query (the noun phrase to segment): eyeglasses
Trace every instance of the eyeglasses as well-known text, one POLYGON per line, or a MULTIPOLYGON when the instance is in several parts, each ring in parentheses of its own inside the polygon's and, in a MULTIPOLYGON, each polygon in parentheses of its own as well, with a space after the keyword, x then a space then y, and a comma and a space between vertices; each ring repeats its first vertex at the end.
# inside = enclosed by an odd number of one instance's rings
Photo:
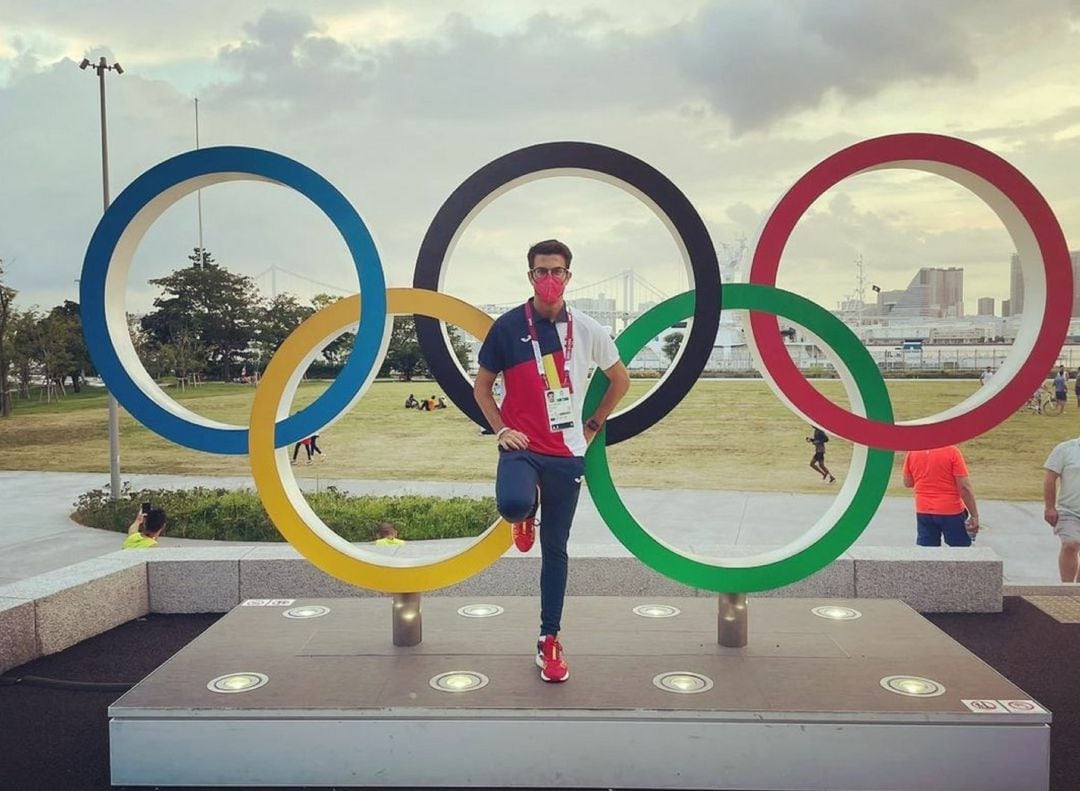
POLYGON ((564 267, 555 267, 551 268, 539 267, 535 267, 530 270, 530 275, 535 279, 540 279, 551 276, 558 280, 563 280, 568 274, 568 269, 564 267))

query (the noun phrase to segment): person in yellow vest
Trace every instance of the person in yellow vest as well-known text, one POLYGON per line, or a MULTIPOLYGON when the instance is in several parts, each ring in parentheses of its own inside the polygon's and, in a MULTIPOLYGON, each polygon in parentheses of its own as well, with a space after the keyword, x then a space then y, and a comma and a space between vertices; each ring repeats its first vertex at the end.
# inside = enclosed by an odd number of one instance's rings
POLYGON ((406 542, 402 539, 398 538, 396 528, 392 522, 383 522, 377 527, 375 545, 378 546, 401 546, 406 542))
POLYGON ((147 508, 140 511, 128 529, 128 535, 122 545, 122 549, 145 549, 157 546, 158 539, 165 529, 166 525, 166 512, 160 508, 147 508))

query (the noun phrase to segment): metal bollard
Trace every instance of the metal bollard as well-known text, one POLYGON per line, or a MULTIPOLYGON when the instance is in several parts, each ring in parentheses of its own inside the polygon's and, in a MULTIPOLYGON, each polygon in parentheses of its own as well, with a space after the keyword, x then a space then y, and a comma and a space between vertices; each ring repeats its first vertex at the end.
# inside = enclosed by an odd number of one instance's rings
POLYGON ((747 594, 719 594, 718 601, 718 642, 721 646, 739 648, 747 646, 748 623, 747 594))
POLYGON ((419 645, 422 641, 421 593, 394 593, 393 597, 392 616, 393 645, 405 647, 419 645))

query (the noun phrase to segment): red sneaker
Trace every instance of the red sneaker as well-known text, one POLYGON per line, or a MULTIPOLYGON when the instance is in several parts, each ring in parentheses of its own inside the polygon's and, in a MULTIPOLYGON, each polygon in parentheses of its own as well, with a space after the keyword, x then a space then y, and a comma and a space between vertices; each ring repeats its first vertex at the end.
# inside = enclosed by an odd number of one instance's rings
POLYGON ((540 676, 543 681, 553 683, 565 682, 569 677, 568 667, 563 657, 563 650, 561 644, 554 635, 545 635, 537 645, 538 652, 536 661, 541 670, 540 676))
POLYGON ((512 528, 512 533, 515 546, 521 552, 528 552, 534 544, 536 535, 536 522, 535 517, 530 517, 522 522, 513 523, 512 528))

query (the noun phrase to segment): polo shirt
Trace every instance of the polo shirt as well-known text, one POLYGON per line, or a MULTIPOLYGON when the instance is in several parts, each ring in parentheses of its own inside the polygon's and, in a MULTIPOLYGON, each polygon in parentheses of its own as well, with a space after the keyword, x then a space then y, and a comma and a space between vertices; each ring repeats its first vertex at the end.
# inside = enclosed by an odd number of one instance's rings
POLYGON ((916 513, 940 515, 953 515, 963 512, 965 508, 955 478, 968 475, 966 463, 959 449, 955 445, 936 449, 912 451, 906 455, 903 467, 903 474, 914 479, 915 505, 916 513))
POLYGON ((1070 439, 1055 446, 1046 460, 1044 468, 1058 474, 1061 479, 1057 499, 1057 511, 1080 518, 1080 439, 1070 439))
POLYGON ((552 432, 548 421, 546 401, 546 386, 537 368, 524 303, 496 319, 485 339, 478 355, 479 366, 494 374, 502 373, 506 393, 501 406, 502 421, 508 426, 529 436, 529 451, 545 455, 567 457, 584 456, 587 446, 584 438, 582 412, 590 375, 595 366, 605 371, 621 359, 613 340, 596 320, 577 309, 565 307, 553 322, 533 309, 533 318, 545 370, 550 371, 551 387, 559 387, 558 377, 553 375, 563 371, 569 310, 573 321, 573 341, 568 374, 572 390, 571 401, 576 419, 573 428, 552 432))

